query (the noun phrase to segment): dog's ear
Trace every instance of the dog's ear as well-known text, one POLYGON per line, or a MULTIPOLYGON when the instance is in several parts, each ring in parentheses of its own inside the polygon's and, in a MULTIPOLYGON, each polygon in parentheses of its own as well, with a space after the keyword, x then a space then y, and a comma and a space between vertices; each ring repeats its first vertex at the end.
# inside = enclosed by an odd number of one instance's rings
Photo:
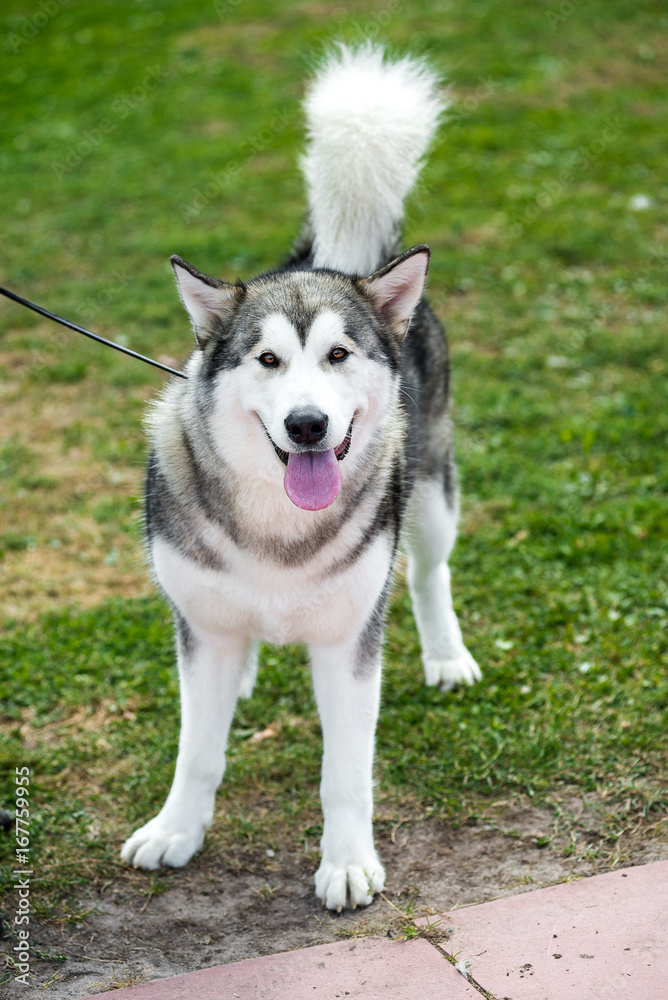
POLYGON ((427 276, 430 257, 430 248, 426 245, 418 245, 409 250, 369 277, 357 281, 357 285, 371 300, 377 310, 393 331, 399 340, 403 339, 407 331, 411 316, 422 296, 427 276))
POLYGON ((176 254, 170 258, 175 273, 179 294, 183 304, 191 319, 198 345, 202 350, 213 334, 221 331, 232 316, 245 294, 245 287, 242 283, 230 284, 211 277, 199 271, 176 254))

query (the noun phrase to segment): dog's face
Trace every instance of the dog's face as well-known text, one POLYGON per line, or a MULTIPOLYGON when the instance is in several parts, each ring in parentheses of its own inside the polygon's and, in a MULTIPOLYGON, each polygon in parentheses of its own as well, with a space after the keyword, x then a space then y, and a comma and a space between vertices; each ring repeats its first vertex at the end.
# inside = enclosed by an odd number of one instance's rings
POLYGON ((417 247, 368 279, 352 279, 328 271, 292 271, 266 275, 245 285, 231 285, 203 275, 179 258, 172 258, 181 297, 191 317, 202 356, 197 372, 198 391, 204 396, 210 436, 222 458, 237 471, 280 484, 281 479, 292 502, 305 510, 319 510, 331 505, 340 491, 343 475, 358 465, 370 440, 397 407, 399 360, 402 340, 425 284, 429 255, 428 247, 417 247))

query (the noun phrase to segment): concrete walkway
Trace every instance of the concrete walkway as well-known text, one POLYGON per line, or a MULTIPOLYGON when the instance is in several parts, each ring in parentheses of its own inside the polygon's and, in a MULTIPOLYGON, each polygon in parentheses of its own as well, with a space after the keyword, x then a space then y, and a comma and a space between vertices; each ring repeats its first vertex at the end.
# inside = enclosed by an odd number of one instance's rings
POLYGON ((439 925, 450 932, 440 949, 419 938, 404 942, 370 938, 325 945, 234 963, 114 991, 115 1000, 286 1000, 318 1000, 348 997, 352 1000, 474 1000, 481 996, 504 1000, 668 1000, 668 860, 630 868, 445 913, 439 925), (459 969, 466 969, 467 978, 446 960, 444 953, 456 957, 459 969))

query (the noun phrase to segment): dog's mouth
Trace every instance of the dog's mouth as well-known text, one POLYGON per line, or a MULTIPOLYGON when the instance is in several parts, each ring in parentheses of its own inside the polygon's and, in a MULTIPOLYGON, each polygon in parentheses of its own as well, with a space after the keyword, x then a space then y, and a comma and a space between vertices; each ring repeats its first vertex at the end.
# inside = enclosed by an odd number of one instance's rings
MULTIPOLYGON (((333 449, 337 461, 342 461, 346 456, 350 448, 352 431, 354 419, 351 422, 345 438, 337 448, 333 449)), ((289 461, 290 453, 278 447, 268 433, 265 427, 265 431, 276 453, 283 464, 287 466, 289 461)), ((304 452, 300 454, 311 454, 314 452, 304 452)))
POLYGON ((354 417, 343 441, 336 448, 323 451, 309 450, 298 452, 287 452, 277 446, 269 434, 267 434, 280 460, 286 467, 284 485, 287 495, 296 506, 306 510, 321 510, 331 505, 341 490, 342 476, 338 463, 345 458, 351 446, 354 417))

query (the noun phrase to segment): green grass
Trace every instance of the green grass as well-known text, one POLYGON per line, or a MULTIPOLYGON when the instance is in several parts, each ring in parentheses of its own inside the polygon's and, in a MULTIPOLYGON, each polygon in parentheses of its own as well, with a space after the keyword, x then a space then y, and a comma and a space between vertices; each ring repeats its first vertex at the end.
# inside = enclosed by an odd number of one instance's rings
MULTIPOLYGON (((449 328, 454 364, 455 414, 464 516, 453 564, 455 600, 467 641, 485 671, 480 686, 445 696, 422 687, 416 634, 404 590, 399 586, 391 610, 376 760, 383 814, 404 807, 458 821, 486 804, 516 792, 555 803, 564 788, 590 792, 616 807, 610 835, 631 816, 654 819, 665 805, 666 658, 668 611, 666 347, 668 192, 662 172, 668 109, 660 66, 665 53, 663 4, 625 0, 589 0, 565 17, 549 2, 372 5, 355 14, 337 6, 248 1, 219 10, 175 1, 65 4, 31 40, 24 39, 26 5, 9 0, 3 5, 3 94, 6 142, 0 151, 4 243, 2 283, 141 352, 183 358, 192 343, 166 261, 176 251, 209 273, 247 277, 279 260, 298 230, 305 204, 295 156, 302 140, 297 99, 310 59, 333 37, 355 40, 378 29, 396 49, 425 53, 448 74, 456 99, 409 210, 405 243, 430 242, 434 251, 429 295, 449 328)), ((2 794, 11 801, 13 767, 33 768, 32 857, 42 873, 36 903, 45 912, 115 860, 118 840, 161 805, 169 785, 177 746, 178 699, 169 615, 159 599, 108 600, 92 610, 71 608, 8 625, 0 647, 2 794)), ((136 577, 142 577, 135 502, 130 494, 100 495, 95 479, 63 494, 57 465, 80 453, 100 465, 110 481, 140 467, 146 453, 140 422, 143 402, 162 381, 153 371, 3 304, 0 383, 11 428, 0 449, 2 554, 7 561, 70 542, 79 518, 104 531, 109 560, 119 538, 131 539, 136 577), (44 405, 54 414, 53 463, 45 473, 32 431, 44 405), (48 526, 56 500, 68 515, 70 536, 48 526)), ((303 652, 266 649, 257 691, 237 712, 221 805, 228 810, 227 834, 249 839, 263 829, 316 837, 320 736, 303 652), (278 722, 279 736, 256 744, 248 736, 278 722)), ((13 840, 0 836, 2 860, 13 861, 13 840)))

